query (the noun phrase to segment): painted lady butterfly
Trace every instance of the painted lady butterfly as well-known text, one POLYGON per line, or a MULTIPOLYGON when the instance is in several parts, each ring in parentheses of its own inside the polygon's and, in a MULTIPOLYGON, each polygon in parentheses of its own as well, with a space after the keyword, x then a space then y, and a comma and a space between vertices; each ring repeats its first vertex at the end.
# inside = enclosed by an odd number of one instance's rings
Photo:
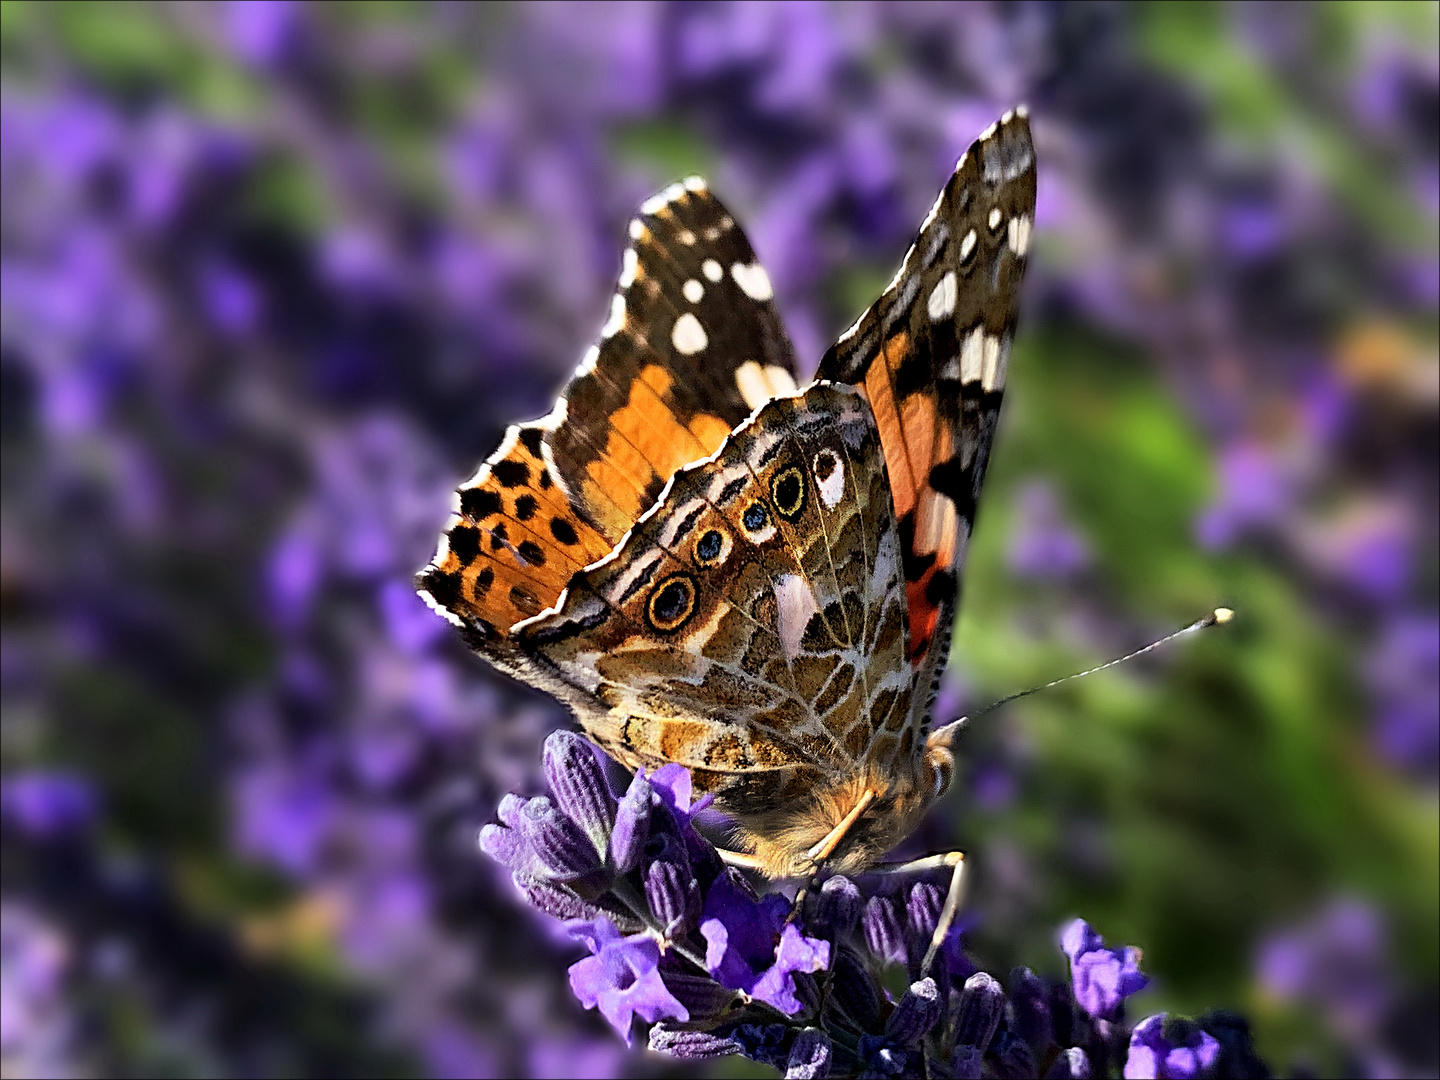
POLYGON ((1035 160, 1026 111, 1020 107, 987 130, 960 160, 888 288, 821 359, 816 382, 797 389, 794 355, 773 304, 771 284, 740 228, 698 177, 673 185, 641 206, 606 322, 548 417, 509 429, 500 447, 462 487, 433 562, 416 577, 420 594, 496 667, 568 703, 587 733, 629 768, 680 762, 738 823, 745 852, 731 857, 776 877, 868 868, 909 832, 948 785, 953 768, 948 731, 929 731, 936 686, 947 657, 961 571, 1000 406, 1036 203, 1035 160))

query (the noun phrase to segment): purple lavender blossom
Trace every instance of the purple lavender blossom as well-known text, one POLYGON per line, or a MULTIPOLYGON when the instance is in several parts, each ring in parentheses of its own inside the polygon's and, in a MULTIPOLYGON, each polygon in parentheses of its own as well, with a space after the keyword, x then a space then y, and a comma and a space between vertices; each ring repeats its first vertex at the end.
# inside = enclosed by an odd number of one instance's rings
POLYGON ((1170 1017, 1162 1013, 1147 1018, 1139 1023, 1133 1032, 1123 1074, 1126 1080, 1189 1080, 1206 1074, 1218 1059, 1221 1047, 1217 1040, 1193 1022, 1170 1017))
POLYGON ((706 899, 700 931, 706 942, 705 967, 722 985, 742 991, 790 1016, 800 1012, 803 1006, 795 993, 794 974, 823 971, 829 965, 830 943, 805 937, 794 923, 786 921, 792 905, 783 896, 767 895, 756 902, 748 890, 737 886, 734 871, 728 871, 714 882, 706 899))
POLYGON ((1139 970, 1140 950, 1128 946, 1120 950, 1107 949, 1101 937, 1082 919, 1076 919, 1066 927, 1061 936, 1061 948, 1070 961, 1076 1002, 1091 1016, 1097 1019, 1111 1019, 1123 1000, 1146 986, 1150 979, 1139 970))
POLYGON ((7 775, 0 786, 0 817, 27 833, 38 838, 56 837, 82 829, 93 821, 98 811, 97 797, 93 787, 85 777, 69 771, 31 770, 7 775))
POLYGON ((602 916, 591 922, 574 922, 567 924, 571 933, 585 940, 592 951, 591 956, 576 963, 569 970, 570 984, 577 997, 587 1009, 597 1007, 628 1045, 632 1042, 631 1027, 635 1014, 652 1023, 664 1019, 689 1020, 689 1013, 667 988, 658 970, 659 946, 654 938, 644 933, 623 937, 610 919, 602 916))

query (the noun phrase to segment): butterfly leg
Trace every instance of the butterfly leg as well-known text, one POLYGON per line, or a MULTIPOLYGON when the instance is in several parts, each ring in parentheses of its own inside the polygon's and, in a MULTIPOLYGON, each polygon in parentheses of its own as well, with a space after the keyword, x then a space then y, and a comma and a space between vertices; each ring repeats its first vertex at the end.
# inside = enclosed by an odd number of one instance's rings
POLYGON ((929 970, 954 923, 962 897, 964 854, 959 851, 930 856, 904 863, 882 865, 871 871, 878 874, 903 874, 945 868, 950 868, 952 872, 950 885, 934 932, 920 968, 922 974, 929 970))
POLYGON ((762 860, 752 854, 720 848, 716 850, 723 863, 739 869, 761 871, 764 867, 762 860))

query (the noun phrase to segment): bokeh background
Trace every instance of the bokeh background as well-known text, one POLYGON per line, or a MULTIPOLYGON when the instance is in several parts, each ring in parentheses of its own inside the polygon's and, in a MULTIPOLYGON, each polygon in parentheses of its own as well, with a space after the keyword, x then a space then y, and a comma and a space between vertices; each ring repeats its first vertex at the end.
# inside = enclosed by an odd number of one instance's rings
POLYGON ((429 558, 452 488, 496 443, 505 423, 542 414, 603 319, 633 207, 661 184, 698 170, 735 212, 767 267, 805 370, 883 285, 959 152, 1006 107, 1029 102, 1040 159, 1038 229, 1010 384, 941 709, 965 709, 1136 647, 1224 602, 1240 612, 1233 627, 991 713, 965 737, 961 785, 911 846, 971 852, 970 945, 984 967, 1061 973, 1055 930, 1071 914, 1146 952, 1142 1011, 1239 1008, 1277 1070, 1436 1076, 1440 949, 1437 927, 1437 472, 1440 76, 1436 4, 1258 5, 27 3, 0 7, 3 443, 0 1054, 6 1076, 652 1075, 673 1067, 625 1048, 569 995, 564 970, 582 951, 530 915, 474 842, 505 791, 538 792, 541 739, 566 718, 550 701, 491 674, 411 592, 410 575, 429 558))

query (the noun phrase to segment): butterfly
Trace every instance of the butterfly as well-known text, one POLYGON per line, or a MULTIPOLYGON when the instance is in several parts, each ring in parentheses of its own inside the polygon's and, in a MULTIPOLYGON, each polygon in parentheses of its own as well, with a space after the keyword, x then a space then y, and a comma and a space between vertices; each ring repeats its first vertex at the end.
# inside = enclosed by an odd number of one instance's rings
POLYGON ((998 418, 1034 219, 1037 172, 1027 113, 1019 107, 986 130, 960 159, 883 294, 824 354, 813 382, 800 387, 794 353, 774 305, 772 284, 739 226, 698 177, 672 185, 640 206, 605 323, 547 417, 508 429, 499 447, 460 488, 433 561, 415 579, 420 595, 495 667, 564 701, 590 738, 630 769, 680 762, 738 826, 734 861, 777 877, 865 870, 911 832, 954 774, 948 729, 930 731, 937 684, 947 659, 960 578, 998 418))

